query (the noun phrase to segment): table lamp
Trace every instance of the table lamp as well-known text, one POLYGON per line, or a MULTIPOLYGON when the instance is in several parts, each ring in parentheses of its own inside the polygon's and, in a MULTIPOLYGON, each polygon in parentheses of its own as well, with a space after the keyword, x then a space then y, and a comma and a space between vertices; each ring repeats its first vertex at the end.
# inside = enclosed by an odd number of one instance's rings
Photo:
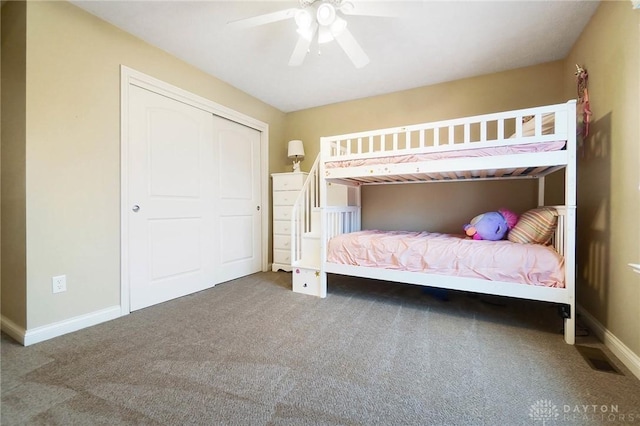
POLYGON ((292 140, 288 142, 288 158, 293 159, 293 172, 300 172, 300 162, 304 157, 305 153, 304 152, 303 142, 300 140, 292 140))

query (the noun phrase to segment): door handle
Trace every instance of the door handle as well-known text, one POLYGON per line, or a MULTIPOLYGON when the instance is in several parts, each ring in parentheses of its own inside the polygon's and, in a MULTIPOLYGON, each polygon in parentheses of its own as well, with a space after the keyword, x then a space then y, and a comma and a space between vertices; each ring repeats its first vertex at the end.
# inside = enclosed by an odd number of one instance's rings
POLYGON ((135 205, 132 207, 132 211, 134 212, 138 212, 140 209, 139 205, 135 205))
POLYGON ((260 211, 260 206, 257 206, 256 209, 258 211, 260 211))

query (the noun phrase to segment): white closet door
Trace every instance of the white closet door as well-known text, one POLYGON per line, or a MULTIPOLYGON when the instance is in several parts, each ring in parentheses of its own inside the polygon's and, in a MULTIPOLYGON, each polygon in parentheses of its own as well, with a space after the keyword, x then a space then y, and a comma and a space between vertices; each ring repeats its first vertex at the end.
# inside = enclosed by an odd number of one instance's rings
POLYGON ((216 164, 219 200, 218 241, 218 248, 220 255, 219 275, 222 282, 261 271, 261 227, 262 207, 260 203, 260 132, 250 128, 214 115, 214 148, 216 164))
POLYGON ((214 172, 213 129, 212 114, 169 98, 131 85, 129 109, 129 185, 129 235, 130 307, 132 311, 211 287, 218 282, 216 267, 220 256, 215 242, 218 189, 218 174, 214 172))
POLYGON ((261 271, 262 208, 260 204, 261 172, 260 132, 171 98, 131 85, 129 93, 128 141, 129 163, 122 166, 128 168, 128 233, 130 307, 132 311, 209 288, 218 283, 261 271))

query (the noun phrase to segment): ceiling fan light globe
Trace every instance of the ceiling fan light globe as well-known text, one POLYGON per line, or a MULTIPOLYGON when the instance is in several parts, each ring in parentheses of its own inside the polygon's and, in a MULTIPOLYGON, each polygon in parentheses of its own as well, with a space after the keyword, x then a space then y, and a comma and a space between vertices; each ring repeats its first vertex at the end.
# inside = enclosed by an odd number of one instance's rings
POLYGON ((317 20, 320 25, 327 26, 332 25, 336 18, 336 12, 334 6, 328 3, 323 3, 318 6, 316 16, 317 20))
POLYGON ((297 11, 294 18, 299 31, 300 30, 307 29, 311 27, 312 19, 312 17, 310 13, 306 10, 300 10, 298 11, 297 11))

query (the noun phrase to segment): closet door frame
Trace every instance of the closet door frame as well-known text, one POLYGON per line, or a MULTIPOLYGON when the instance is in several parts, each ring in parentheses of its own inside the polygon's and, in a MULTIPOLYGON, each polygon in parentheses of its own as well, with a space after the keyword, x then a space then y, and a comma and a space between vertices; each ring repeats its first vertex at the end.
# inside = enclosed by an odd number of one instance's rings
POLYGON ((129 226, 129 172, 128 168, 129 132, 129 88, 134 85, 206 111, 216 115, 256 130, 260 132, 260 139, 261 187, 260 191, 261 199, 260 205, 262 213, 261 220, 261 263, 262 271, 268 271, 268 261, 269 219, 268 215, 269 197, 269 179, 268 162, 269 142, 268 138, 269 128, 268 124, 197 95, 125 66, 121 64, 120 135, 120 167, 121 189, 120 198, 121 238, 121 294, 120 299, 121 315, 130 314, 129 250, 128 244, 129 226))

